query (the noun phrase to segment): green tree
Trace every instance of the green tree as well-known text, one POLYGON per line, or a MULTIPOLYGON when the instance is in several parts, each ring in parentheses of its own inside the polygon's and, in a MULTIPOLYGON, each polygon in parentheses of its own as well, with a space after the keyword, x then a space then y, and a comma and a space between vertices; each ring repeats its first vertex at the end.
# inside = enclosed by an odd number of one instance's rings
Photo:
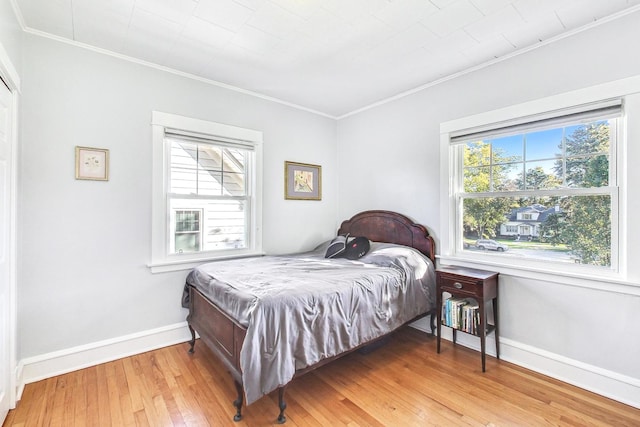
POLYGON ((608 156, 610 145, 610 129, 608 122, 600 121, 579 127, 566 137, 564 142, 566 155, 564 165, 566 171, 563 175, 563 160, 555 161, 554 172, 561 181, 564 177, 565 184, 569 187, 577 187, 581 188, 607 186, 609 176, 609 165, 608 156))
MULTIPOLYGON (((500 150, 492 150, 490 142, 479 141, 466 144, 464 152, 464 191, 468 193, 486 192, 503 189, 509 184, 508 175, 510 167, 507 163, 510 159, 502 155, 500 150)), ((467 234, 474 233, 478 238, 487 237, 492 237, 496 234, 496 230, 505 218, 505 214, 512 208, 509 200, 505 198, 466 198, 463 203, 463 225, 467 234)))
POLYGON ((565 215, 559 211, 558 213, 554 213, 547 216, 546 221, 541 224, 541 231, 540 229, 541 240, 549 243, 554 246, 566 243, 564 240, 565 236, 563 234, 566 224, 565 215))
POLYGON ((526 176, 524 180, 519 176, 515 181, 517 188, 522 190, 556 188, 561 185, 562 181, 553 174, 547 174, 541 166, 536 166, 538 167, 528 169, 526 172, 526 176))
MULTIPOLYGON (((524 180, 520 177, 514 180, 515 187, 521 190, 544 189, 557 188, 561 186, 562 182, 555 174, 547 174, 541 166, 536 166, 538 167, 528 169, 524 180)), ((531 196, 526 198, 520 198, 518 201, 519 206, 525 206, 535 204, 539 204, 549 206, 549 202, 548 197, 541 197, 531 196)))
POLYGON ((505 221, 505 213, 510 211, 511 205, 508 198, 480 198, 476 199, 465 199, 463 207, 463 220, 466 230, 470 231, 476 234, 478 238, 489 237, 495 237, 497 228, 505 221))
MULTIPOLYGON (((573 254, 578 257, 580 263, 607 266, 611 265, 611 201, 610 196, 573 196, 565 198, 561 206, 565 214, 565 222, 560 234, 560 239, 566 242, 570 247, 573 254)), ((560 179, 564 170, 564 180, 567 186, 581 188, 586 188, 607 186, 609 182, 609 165, 610 129, 607 122, 600 121, 578 127, 574 132, 565 138, 565 149, 566 155, 563 168, 562 160, 557 161, 554 170, 560 179)))
POLYGON ((577 196, 571 197, 567 207, 567 225, 562 229, 561 239, 567 242, 573 254, 584 264, 592 264, 606 266, 611 266, 611 203, 610 196, 604 195, 596 196, 577 196))

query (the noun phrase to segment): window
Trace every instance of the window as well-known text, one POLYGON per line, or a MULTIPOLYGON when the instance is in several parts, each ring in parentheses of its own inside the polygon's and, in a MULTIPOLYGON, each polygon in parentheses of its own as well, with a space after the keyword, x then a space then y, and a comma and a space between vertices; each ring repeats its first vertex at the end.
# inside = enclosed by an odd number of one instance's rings
POLYGON ((154 167, 152 271, 165 271, 183 268, 190 268, 192 263, 210 259, 261 254, 261 144, 262 136, 260 132, 157 112, 153 113, 154 167))
POLYGON ((247 167, 250 163, 252 150, 240 147, 221 145, 215 140, 197 142, 182 135, 165 132, 165 140, 170 149, 169 188, 167 195, 170 209, 175 212, 175 227, 171 227, 172 240, 176 242, 170 253, 179 253, 199 251, 212 251, 246 248, 248 241, 247 227, 250 223, 248 214, 251 210, 251 198, 247 186, 247 167), (189 247, 182 248, 177 242, 189 243, 189 247))
POLYGON ((171 222, 173 226, 171 234, 174 235, 173 246, 170 250, 171 253, 175 253, 196 252, 201 250, 201 231, 200 224, 202 210, 174 210, 174 216, 175 220, 171 222))
POLYGON ((550 263, 578 268, 594 268, 610 271, 618 269, 618 175, 617 154, 622 116, 622 100, 614 100, 559 111, 486 124, 481 127, 456 131, 446 135, 453 176, 450 195, 454 218, 452 235, 452 253, 470 257, 495 257, 494 262, 519 263, 550 263), (504 246, 502 251, 486 251, 486 247, 477 243, 483 239, 491 239, 504 246))

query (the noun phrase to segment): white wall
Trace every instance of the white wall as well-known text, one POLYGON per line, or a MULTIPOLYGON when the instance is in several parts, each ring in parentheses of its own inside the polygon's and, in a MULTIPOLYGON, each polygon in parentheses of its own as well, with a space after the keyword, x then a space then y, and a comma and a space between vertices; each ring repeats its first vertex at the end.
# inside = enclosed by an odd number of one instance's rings
POLYGON ((147 267, 151 253, 151 111, 156 110, 258 130, 264 132, 264 214, 263 231, 264 249, 269 253, 291 252, 314 247, 318 242, 335 235, 337 202, 336 167, 336 125, 334 120, 283 105, 218 87, 41 37, 25 34, 24 56, 20 173, 18 335, 20 360, 178 323, 185 320, 186 311, 179 306, 186 271, 152 275, 147 267), (285 201, 284 194, 284 160, 318 164, 323 166, 323 201, 285 201), (110 178, 108 182, 74 180, 74 149, 76 145, 110 149, 110 178))
MULTIPOLYGON (((640 12, 457 78, 397 100, 340 120, 338 124, 339 194, 339 218, 363 209, 382 208, 398 210, 429 226, 437 241, 441 238, 439 125, 443 122, 548 96, 640 74, 640 58, 631 47, 640 37, 640 12)), ((595 372, 620 381, 614 386, 597 384, 597 380, 581 385, 624 400, 640 402, 640 341, 634 325, 640 303, 640 292, 637 286, 621 286, 611 292, 523 278, 516 275, 503 275, 501 279, 501 336, 504 340, 503 355, 522 364, 572 379, 568 370, 578 367, 583 372, 595 372), (571 367, 559 373, 542 362, 544 357, 568 363, 571 367), (631 394, 615 388, 631 383, 631 394)), ((634 183, 640 178, 633 169, 640 159, 637 141, 630 141, 627 161, 630 166, 629 182, 634 183)), ((635 224, 629 224, 629 255, 637 255, 640 250, 635 224)), ((629 211, 634 213, 639 207, 640 189, 630 184, 629 211)), ((640 266, 631 266, 630 277, 639 278, 640 266)))
POLYGON ((22 44, 22 38, 23 34, 15 16, 10 0, 0 0, 0 45, 4 50, 11 61, 13 66, 18 74, 20 74, 22 62, 21 56, 22 44))

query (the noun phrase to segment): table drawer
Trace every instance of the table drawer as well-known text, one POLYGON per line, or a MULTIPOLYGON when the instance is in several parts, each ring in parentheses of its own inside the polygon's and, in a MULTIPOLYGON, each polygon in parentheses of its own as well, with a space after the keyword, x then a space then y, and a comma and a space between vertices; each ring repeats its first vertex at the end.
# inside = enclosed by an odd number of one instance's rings
POLYGON ((463 292, 475 295, 481 296, 483 292, 483 285, 482 281, 473 280, 467 277, 464 277, 442 274, 439 277, 441 289, 445 291, 449 289, 455 290, 457 292, 463 292))

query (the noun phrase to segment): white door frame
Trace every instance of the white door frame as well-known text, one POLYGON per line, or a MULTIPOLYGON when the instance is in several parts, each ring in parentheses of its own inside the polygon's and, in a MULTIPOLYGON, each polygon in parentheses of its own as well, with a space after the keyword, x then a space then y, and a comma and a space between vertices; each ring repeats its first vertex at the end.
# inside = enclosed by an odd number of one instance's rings
MULTIPOLYGON (((8 336, 9 387, 8 394, 9 408, 15 408, 17 397, 17 286, 17 193, 18 122, 18 108, 20 89, 20 78, 1 42, 0 44, 0 75, 9 88, 12 96, 11 104, 10 133, 11 154, 10 165, 10 178, 11 182, 9 200, 10 233, 9 238, 10 251, 9 258, 9 291, 8 336)), ((5 414, 0 413, 0 425, 4 420, 5 414)))

